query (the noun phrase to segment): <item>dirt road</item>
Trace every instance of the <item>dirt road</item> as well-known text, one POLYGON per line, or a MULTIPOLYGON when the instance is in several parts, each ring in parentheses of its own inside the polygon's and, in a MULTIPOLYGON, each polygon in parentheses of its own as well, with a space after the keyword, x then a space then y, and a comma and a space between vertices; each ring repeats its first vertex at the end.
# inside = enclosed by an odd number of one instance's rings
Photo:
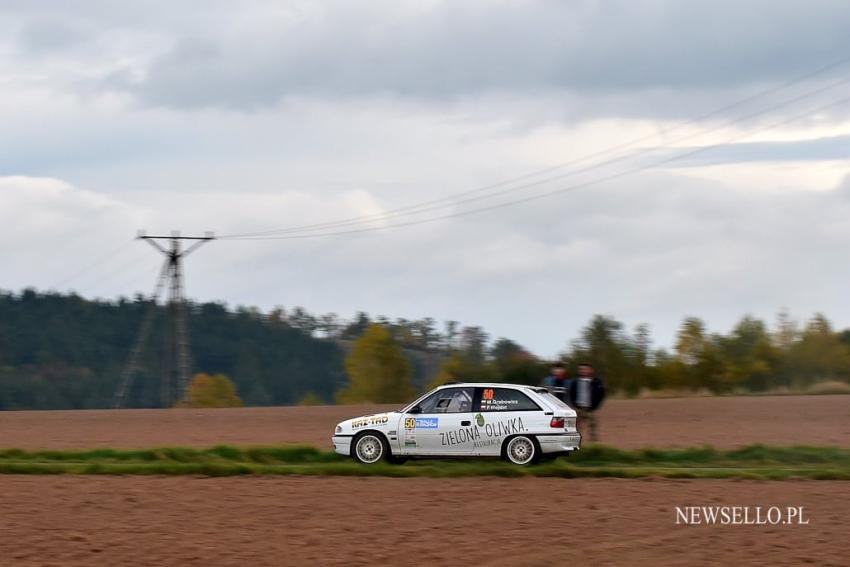
POLYGON ((563 564, 626 565, 686 565, 709 564, 750 565, 846 565, 850 493, 847 483, 826 481, 759 482, 525 478, 521 479, 257 478, 0 476, 0 556, 5 564, 21 567, 50 565, 75 566, 201 565, 208 566, 347 565, 436 565, 523 566, 563 564), (676 525, 675 505, 803 506, 808 525, 746 526, 676 525))
MULTIPOLYGON (((325 406, 321 407, 291 407, 202 410, 120 410, 17 412, 0 412, 0 447, 39 448, 143 447, 173 445, 208 446, 218 444, 254 445, 259 444, 304 443, 327 448, 334 425, 340 420, 368 413, 391 410, 396 406, 325 406)), ((759 443, 782 445, 804 444, 850 446, 850 396, 781 396, 773 397, 684 398, 656 400, 611 400, 599 412, 601 441, 624 448, 651 446, 688 446, 708 444, 723 448, 759 443)))

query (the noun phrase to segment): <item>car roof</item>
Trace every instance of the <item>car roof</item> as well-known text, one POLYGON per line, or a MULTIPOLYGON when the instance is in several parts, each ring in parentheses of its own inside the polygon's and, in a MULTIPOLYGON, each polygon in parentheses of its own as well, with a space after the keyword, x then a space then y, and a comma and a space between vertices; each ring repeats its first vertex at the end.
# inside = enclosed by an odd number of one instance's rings
POLYGON ((518 389, 538 389, 542 387, 538 386, 535 386, 523 384, 499 383, 491 382, 450 382, 452 383, 447 383, 440 386, 437 388, 454 387, 500 387, 518 389))

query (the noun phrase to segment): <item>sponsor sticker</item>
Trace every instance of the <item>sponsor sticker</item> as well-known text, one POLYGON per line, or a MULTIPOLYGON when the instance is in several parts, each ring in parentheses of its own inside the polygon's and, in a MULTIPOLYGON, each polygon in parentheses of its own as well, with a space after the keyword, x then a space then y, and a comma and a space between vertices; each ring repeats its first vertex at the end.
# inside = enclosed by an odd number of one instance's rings
POLYGON ((422 429, 434 429, 438 428, 439 418, 419 418, 407 417, 404 421, 405 430, 422 429))
POLYGON ((415 418, 415 428, 420 429, 435 429, 439 427, 439 418, 415 418))
POLYGON ((378 415, 367 417, 359 418, 352 421, 352 428, 355 429, 366 426, 370 425, 374 426, 379 425, 383 425, 389 422, 389 417, 386 415, 378 415))

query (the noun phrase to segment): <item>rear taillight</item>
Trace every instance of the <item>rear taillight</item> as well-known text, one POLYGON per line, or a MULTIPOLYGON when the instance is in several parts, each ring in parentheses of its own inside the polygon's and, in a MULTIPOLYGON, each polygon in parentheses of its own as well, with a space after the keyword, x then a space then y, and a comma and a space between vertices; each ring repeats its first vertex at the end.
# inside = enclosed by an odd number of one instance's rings
POLYGON ((556 428, 563 429, 565 425, 565 418, 563 417, 552 417, 550 423, 550 427, 552 428, 556 428))

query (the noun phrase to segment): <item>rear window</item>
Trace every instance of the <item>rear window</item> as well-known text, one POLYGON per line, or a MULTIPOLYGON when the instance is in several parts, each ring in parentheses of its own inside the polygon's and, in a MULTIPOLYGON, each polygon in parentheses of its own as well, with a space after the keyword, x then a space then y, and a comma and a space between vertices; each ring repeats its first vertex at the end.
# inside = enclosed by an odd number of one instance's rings
POLYGON ((544 393, 538 392, 545 400, 553 405, 558 408, 564 408, 571 409, 569 405, 559 398, 548 392, 544 393))
POLYGON ((480 398, 478 401, 476 411, 488 412, 489 411, 498 411, 502 412, 513 411, 521 411, 540 410, 539 406, 521 391, 509 388, 500 388, 480 388, 480 398))

